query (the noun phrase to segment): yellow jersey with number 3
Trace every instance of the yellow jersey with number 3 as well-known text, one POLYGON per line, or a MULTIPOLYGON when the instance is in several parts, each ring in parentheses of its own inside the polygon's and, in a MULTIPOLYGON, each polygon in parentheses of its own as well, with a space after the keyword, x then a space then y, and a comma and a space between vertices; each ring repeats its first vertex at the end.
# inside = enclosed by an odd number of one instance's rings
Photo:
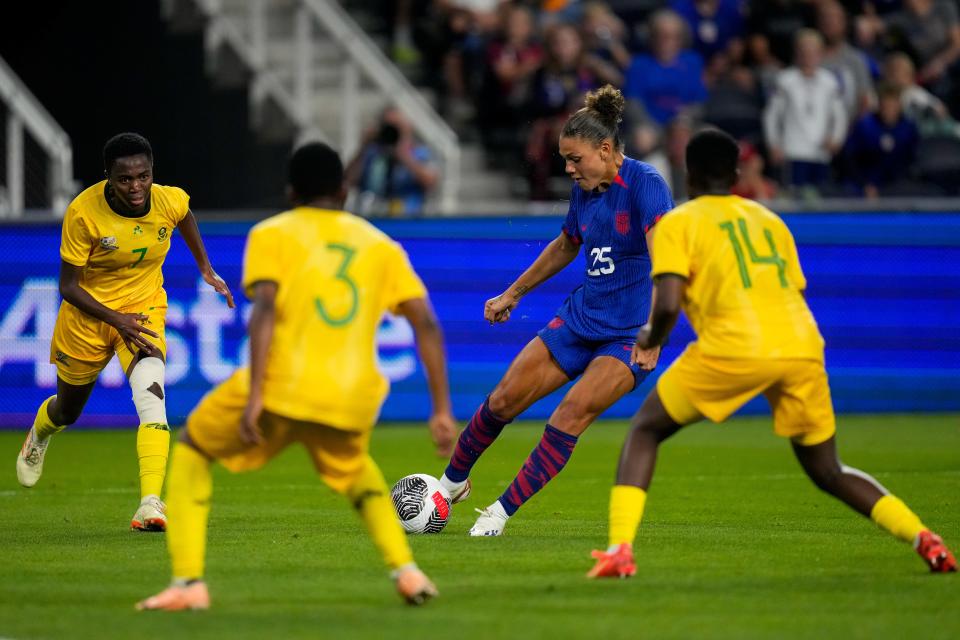
POLYGON ((109 207, 106 197, 107 181, 102 181, 81 192, 69 205, 63 221, 60 254, 62 261, 83 268, 79 285, 99 302, 112 309, 118 309, 149 298, 162 288, 163 278, 161 267, 170 248, 170 238, 175 228, 189 212, 189 196, 180 188, 154 184, 151 188, 148 211, 139 217, 124 217, 109 207))
POLYGON ((701 196, 676 208, 662 219, 654 231, 652 254, 652 275, 677 274, 688 279, 683 308, 696 333, 700 352, 714 357, 737 359, 823 359, 824 342, 802 294, 806 286, 793 236, 783 221, 773 212, 753 201, 731 196, 701 196))
POLYGON ((389 386, 377 363, 376 334, 385 312, 394 310, 401 302, 426 297, 426 290, 399 244, 364 220, 347 212, 300 207, 257 223, 248 236, 244 261, 243 286, 248 297, 257 281, 277 282, 276 313, 264 382, 264 408, 284 417, 320 423, 346 430, 367 430, 375 423, 389 386))

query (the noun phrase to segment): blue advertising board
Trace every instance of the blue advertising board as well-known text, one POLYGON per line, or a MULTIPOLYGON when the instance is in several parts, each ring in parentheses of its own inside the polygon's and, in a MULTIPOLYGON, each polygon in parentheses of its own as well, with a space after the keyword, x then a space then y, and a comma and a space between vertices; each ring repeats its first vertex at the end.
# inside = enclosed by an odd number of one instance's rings
MULTIPOLYGON (((809 282, 808 299, 827 341, 827 359, 835 405, 840 412, 949 411, 960 410, 960 215, 945 213, 817 214, 784 216, 797 238, 802 263, 809 282)), ((565 297, 582 279, 582 257, 523 301, 509 323, 491 327, 481 318, 484 300, 501 292, 559 232, 560 217, 383 221, 376 224, 402 243, 428 288, 446 336, 454 408, 458 417, 466 420, 503 374, 512 358, 552 316, 565 297)), ((232 310, 200 280, 187 247, 175 237, 164 270, 169 299, 167 389, 169 420, 179 424, 204 393, 245 360, 244 325, 251 309, 238 290, 245 234, 251 223, 205 223, 200 226, 213 264, 237 294, 239 308, 232 310)), ((29 425, 38 406, 55 388, 56 370, 49 362, 49 343, 60 300, 57 288, 59 225, 0 226, 0 429, 29 425)), ((403 319, 387 317, 379 331, 380 363, 393 385, 382 413, 382 420, 423 420, 431 407, 411 328, 403 319)), ((80 423, 92 426, 136 426, 136 414, 116 358, 102 375, 80 423)), ((694 334, 682 320, 662 356, 660 370, 672 361, 694 334)), ((606 415, 620 417, 631 415, 656 376, 614 406, 606 415)), ((564 390, 534 405, 527 417, 546 419, 564 390)), ((747 412, 764 411, 762 401, 749 404, 747 412)))

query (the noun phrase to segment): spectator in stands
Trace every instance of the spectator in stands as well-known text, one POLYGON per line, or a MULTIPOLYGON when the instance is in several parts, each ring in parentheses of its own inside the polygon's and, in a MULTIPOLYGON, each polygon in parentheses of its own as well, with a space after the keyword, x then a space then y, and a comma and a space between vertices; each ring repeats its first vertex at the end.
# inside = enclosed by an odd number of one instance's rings
POLYGON ((707 97, 703 77, 703 63, 700 55, 686 47, 687 33, 686 24, 679 15, 669 10, 660 10, 650 18, 650 53, 643 53, 633 59, 627 72, 624 94, 628 101, 641 108, 648 118, 661 127, 666 125, 684 111, 699 106, 707 97))
POLYGON ((889 47, 909 52, 919 67, 918 80, 923 85, 932 86, 945 78, 950 68, 960 56, 960 20, 956 5, 952 2, 929 0, 904 0, 902 10, 889 15, 884 19, 889 47))
POLYGON ((960 125, 951 117, 944 103, 930 92, 916 84, 914 65, 910 57, 901 52, 890 53, 884 61, 883 72, 883 80, 901 91, 901 104, 905 116, 916 124, 922 137, 943 135, 960 139, 960 125))
POLYGON ((433 163, 429 149, 416 141, 410 123, 399 109, 391 107, 385 110, 377 124, 369 128, 365 133, 360 149, 345 170, 345 182, 349 188, 357 190, 357 200, 353 207, 354 212, 362 215, 385 214, 392 216, 406 216, 422 214, 428 194, 438 184, 439 172, 433 163))
POLYGON ((580 22, 583 16, 584 8, 583 3, 579 0, 527 0, 524 4, 538 6, 542 23, 546 26, 563 23, 576 24, 580 22))
POLYGON ((495 150, 505 146, 515 148, 518 142, 517 133, 525 119, 527 106, 530 100, 533 76, 543 63, 544 51, 535 36, 535 19, 531 10, 522 6, 513 6, 506 11, 503 28, 500 34, 487 45, 485 54, 486 72, 481 97, 478 103, 481 131, 488 149, 495 150))
POLYGON ((789 64, 793 56, 793 41, 796 33, 801 29, 815 26, 816 17, 814 4, 807 0, 765 0, 761 2, 751 2, 749 17, 747 23, 751 52, 755 60, 769 64, 765 59, 767 52, 777 58, 782 65, 789 64))
POLYGON ((835 0, 825 0, 818 6, 818 27, 823 36, 825 43, 823 66, 837 77, 848 116, 851 122, 869 111, 874 103, 873 87, 865 56, 848 42, 848 22, 846 10, 835 0))
POLYGON ((777 74, 783 69, 784 65, 771 51, 769 40, 763 34, 750 34, 746 41, 746 54, 745 59, 758 78, 763 95, 767 96, 772 94, 777 74))
POLYGON ((738 139, 746 138, 758 142, 762 136, 762 113, 764 100, 757 74, 743 62, 744 47, 740 45, 730 47, 714 56, 707 67, 705 75, 705 81, 708 91, 708 98, 704 106, 703 121, 716 126, 738 139))
POLYGON ((870 198, 877 198, 886 188, 909 181, 911 167, 915 159, 919 140, 919 136, 916 126, 903 115, 901 104, 901 90, 892 84, 884 83, 878 89, 879 97, 877 110, 861 118, 854 126, 847 141, 844 153, 849 174, 858 193, 870 198))
POLYGON ((442 59, 442 70, 446 92, 445 103, 447 116, 456 123, 466 122, 476 114, 471 99, 471 92, 480 81, 474 78, 478 73, 485 39, 495 32, 500 23, 500 6, 506 4, 506 0, 433 0, 436 12, 442 22, 439 48, 442 59))
POLYGON ((742 38, 745 31, 745 24, 742 8, 743 4, 738 0, 672 0, 669 7, 678 14, 687 22, 692 38, 692 47, 702 58, 707 66, 715 54, 726 52, 728 46, 734 41, 742 38))
POLYGON ((585 93, 608 81, 598 76, 587 63, 579 31, 570 24, 561 23, 548 26, 546 36, 546 56, 544 65, 536 72, 533 82, 530 112, 533 119, 526 147, 526 156, 528 164, 532 199, 545 199, 549 197, 548 178, 552 175, 563 175, 563 162, 555 150, 560 130, 569 114, 582 106, 585 93))
POLYGON ((624 22, 617 17, 604 2, 592 1, 585 4, 583 8, 582 35, 584 42, 584 47, 588 54, 607 62, 624 71, 630 66, 631 56, 626 44, 628 40, 628 33, 624 22))
POLYGON ((764 111, 764 130, 771 161, 776 165, 784 167, 786 184, 796 187, 822 187, 830 179, 830 162, 842 145, 846 134, 847 118, 838 83, 834 76, 822 67, 823 42, 819 33, 809 29, 801 29, 795 37, 795 65, 778 74, 774 93, 764 111))
POLYGON ((738 167, 738 180, 731 190, 732 194, 755 200, 771 200, 777 196, 777 186, 774 181, 764 175, 764 168, 765 164, 763 158, 754 145, 745 141, 739 141, 740 151, 738 167))

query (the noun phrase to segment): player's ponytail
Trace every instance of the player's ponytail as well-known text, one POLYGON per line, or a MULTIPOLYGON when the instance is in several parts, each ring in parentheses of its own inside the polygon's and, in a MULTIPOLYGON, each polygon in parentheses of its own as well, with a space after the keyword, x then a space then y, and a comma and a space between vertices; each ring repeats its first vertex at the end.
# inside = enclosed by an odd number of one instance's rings
POLYGON ((615 149, 621 149, 623 145, 619 130, 625 103, 622 92, 608 84, 603 87, 586 95, 585 107, 579 110, 570 117, 565 124, 561 133, 561 137, 570 137, 579 138, 592 142, 595 146, 601 144, 606 139, 613 139, 615 149))

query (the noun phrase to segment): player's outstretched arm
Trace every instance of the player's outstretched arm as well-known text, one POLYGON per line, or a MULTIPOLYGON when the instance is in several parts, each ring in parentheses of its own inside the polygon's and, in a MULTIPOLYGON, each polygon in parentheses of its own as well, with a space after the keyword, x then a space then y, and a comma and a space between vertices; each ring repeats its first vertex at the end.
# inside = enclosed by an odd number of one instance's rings
POLYGON ((558 237, 549 243, 537 258, 504 293, 487 301, 484 310, 484 318, 492 324, 507 321, 522 297, 566 267, 578 255, 580 246, 562 232, 558 237))
POLYGON ((653 304, 649 322, 642 327, 638 333, 633 352, 633 361, 637 362, 638 351, 651 349, 663 344, 676 322, 679 315, 686 286, 686 278, 673 274, 663 274, 656 277, 654 285, 653 304))
POLYGON ((253 305, 248 327, 250 358, 250 390, 246 407, 241 420, 240 431, 241 438, 245 443, 256 444, 262 442, 263 436, 257 423, 263 408, 263 387, 269 350, 276 318, 275 303, 278 287, 278 283, 271 281, 256 281, 249 288, 253 305))
POLYGON ((447 458, 451 455, 457 434, 457 424, 452 413, 442 330, 430 304, 426 298, 417 298, 400 303, 398 312, 409 321, 415 333, 420 358, 425 368, 432 404, 432 411, 429 423, 430 432, 436 446, 438 457, 447 458))
POLYGON ((176 227, 180 232, 192 254, 204 281, 225 297, 230 308, 236 308, 231 291, 225 282, 214 270, 207 255, 203 241, 198 228, 194 214, 188 210, 187 214, 176 227))
POLYGON ((131 352, 140 351, 152 357, 162 357, 160 350, 144 338, 143 334, 157 338, 158 334, 144 326, 142 322, 148 317, 138 313, 121 313, 110 309, 96 300, 79 285, 83 268, 61 260, 59 282, 59 291, 64 300, 86 314, 104 322, 115 328, 131 352))

